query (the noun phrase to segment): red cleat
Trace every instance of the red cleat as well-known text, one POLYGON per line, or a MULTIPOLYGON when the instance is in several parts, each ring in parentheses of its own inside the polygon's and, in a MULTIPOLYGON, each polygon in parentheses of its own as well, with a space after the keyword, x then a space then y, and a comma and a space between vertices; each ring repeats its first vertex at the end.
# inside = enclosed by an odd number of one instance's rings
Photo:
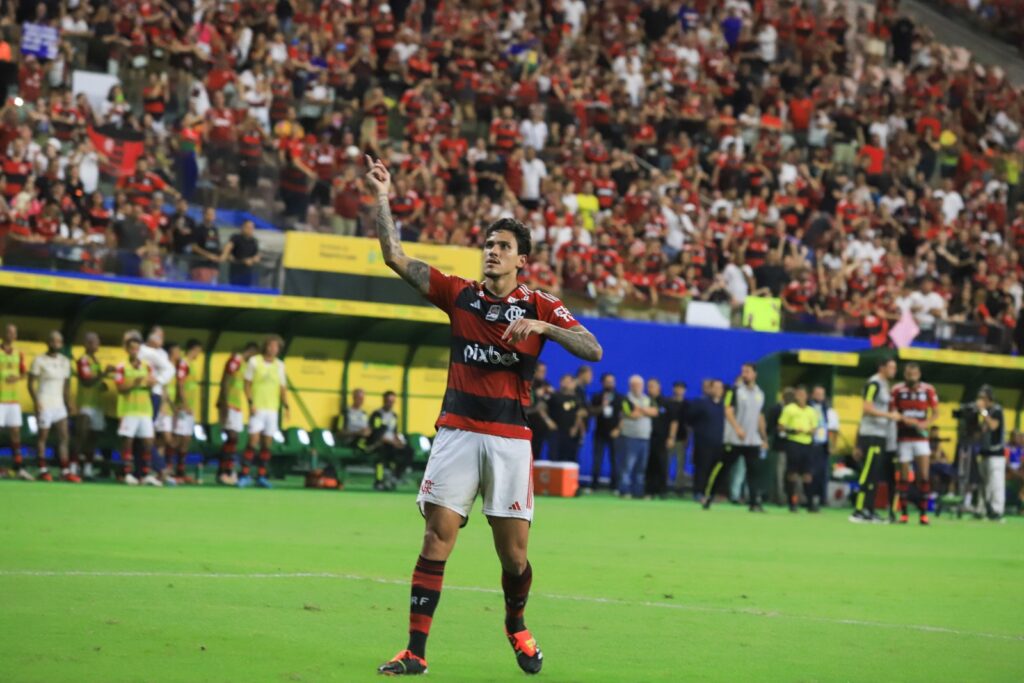
POLYGON ((81 483, 83 478, 73 473, 69 472, 62 475, 62 481, 69 483, 81 483))
POLYGON ((55 481, 49 471, 44 471, 39 474, 38 479, 40 481, 51 482, 55 481))
POLYGON ((535 674, 540 672, 543 662, 543 655, 529 630, 525 629, 513 634, 506 631, 506 635, 514 651, 518 665, 526 674, 535 674))
POLYGON ((930 526, 930 520, 927 514, 921 514, 919 518, 919 524, 923 526, 930 526))

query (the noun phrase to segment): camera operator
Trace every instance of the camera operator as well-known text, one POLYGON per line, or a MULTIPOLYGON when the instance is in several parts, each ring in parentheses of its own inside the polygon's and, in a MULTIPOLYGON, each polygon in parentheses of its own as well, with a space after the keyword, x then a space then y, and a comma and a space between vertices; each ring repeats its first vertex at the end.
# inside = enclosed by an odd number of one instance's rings
POLYGON ((984 499, 987 510, 987 517, 993 521, 1002 521, 1005 507, 1005 488, 1006 466, 1004 434, 1005 436, 1003 407, 994 400, 993 389, 988 385, 983 385, 979 390, 976 400, 978 425, 980 429, 980 447, 977 460, 984 491, 984 499))

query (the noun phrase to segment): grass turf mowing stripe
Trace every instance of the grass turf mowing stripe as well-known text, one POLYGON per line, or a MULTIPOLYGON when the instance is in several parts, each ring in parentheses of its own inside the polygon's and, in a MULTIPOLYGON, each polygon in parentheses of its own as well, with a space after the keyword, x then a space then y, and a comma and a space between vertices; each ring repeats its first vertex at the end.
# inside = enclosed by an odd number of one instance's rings
MULTIPOLYGON (((982 632, 919 624, 912 624, 823 617, 812 615, 787 614, 776 611, 739 608, 721 608, 652 601, 634 601, 603 597, 542 593, 536 593, 532 598, 634 607, 641 607, 722 614, 733 614, 882 629, 895 629, 1011 641, 1024 641, 1024 634, 1012 635, 982 632)), ((408 587, 410 581, 329 572, 251 573, 111 571, 41 570, 0 570, 0 577, 70 577, 105 578, 157 578, 257 580, 294 579, 325 579, 373 583, 408 587)), ((493 594, 502 594, 501 590, 484 587, 445 585, 444 590, 493 594)))

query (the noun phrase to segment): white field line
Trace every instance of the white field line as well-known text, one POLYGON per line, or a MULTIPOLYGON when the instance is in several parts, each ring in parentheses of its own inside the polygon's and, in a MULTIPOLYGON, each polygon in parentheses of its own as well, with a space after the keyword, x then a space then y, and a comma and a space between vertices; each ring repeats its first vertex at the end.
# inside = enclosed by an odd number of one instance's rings
MULTIPOLYGON (((1024 634, 1015 635, 984 632, 920 624, 893 623, 867 620, 834 618, 810 615, 788 614, 749 608, 725 608, 652 601, 636 601, 590 596, 543 593, 536 593, 530 597, 552 600, 577 602, 591 604, 662 609, 721 614, 732 614, 881 629, 892 629, 1020 642, 1024 642, 1024 634)), ((372 583, 397 586, 409 586, 409 579, 391 579, 340 573, 324 572, 254 573, 186 572, 18 570, 0 570, 0 577, 67 577, 134 578, 225 579, 233 580, 322 579, 372 583)), ((457 586, 445 584, 444 590, 501 595, 499 589, 469 586, 457 586)))

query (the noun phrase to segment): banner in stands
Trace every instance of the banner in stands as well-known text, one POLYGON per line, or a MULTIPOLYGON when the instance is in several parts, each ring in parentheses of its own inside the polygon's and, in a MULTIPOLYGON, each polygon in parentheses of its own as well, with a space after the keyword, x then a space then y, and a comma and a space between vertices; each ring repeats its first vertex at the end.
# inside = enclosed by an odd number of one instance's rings
MULTIPOLYGON (((355 300, 388 304, 428 306, 422 297, 394 274, 384 263, 378 240, 374 239, 292 231, 286 234, 283 264, 285 270, 284 293, 295 296, 355 300)), ((480 249, 411 243, 403 246, 407 254, 445 272, 471 279, 480 278, 482 255, 480 249)))
MULTIPOLYGON (((286 236, 283 265, 287 268, 325 272, 354 274, 375 277, 397 277, 384 263, 378 240, 370 238, 338 236, 307 232, 291 231, 286 236)), ((448 273, 471 279, 480 278, 482 255, 479 249, 415 243, 402 245, 408 255, 448 273)))
POLYGON ((756 331, 769 332, 778 332, 781 328, 781 300, 773 297, 766 297, 748 296, 744 302, 743 319, 743 326, 756 331))
POLYGON ((34 56, 40 59, 55 59, 58 53, 59 35, 57 28, 39 24, 25 22, 22 27, 21 44, 21 54, 34 56))
POLYGON ((134 170, 136 160, 144 153, 144 137, 142 133, 129 128, 119 128, 113 125, 107 125, 97 128, 90 125, 88 131, 90 139, 95 147, 106 157, 102 165, 104 172, 111 176, 118 177, 131 174, 134 170))

